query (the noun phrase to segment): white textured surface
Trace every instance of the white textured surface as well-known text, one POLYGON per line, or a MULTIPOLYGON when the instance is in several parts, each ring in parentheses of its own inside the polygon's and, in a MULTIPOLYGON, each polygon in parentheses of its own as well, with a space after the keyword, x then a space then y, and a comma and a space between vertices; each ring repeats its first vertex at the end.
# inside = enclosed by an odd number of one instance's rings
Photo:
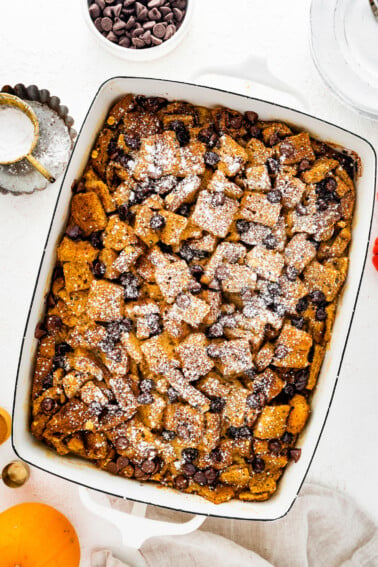
MULTIPOLYGON (((249 55, 268 56, 276 74, 291 84, 305 95, 311 112, 362 135, 378 146, 377 124, 362 118, 341 104, 323 85, 312 63, 309 48, 309 0, 293 0, 289 3, 278 0, 238 0, 230 4, 229 0, 198 0, 191 29, 187 37, 175 52, 163 59, 152 63, 136 64, 122 62, 99 48, 84 24, 78 0, 20 0, 2 3, 0 25, 0 75, 2 84, 34 83, 61 97, 62 103, 67 105, 79 128, 89 104, 100 83, 113 75, 137 75, 190 80, 200 68, 209 68, 220 65, 233 66, 249 55)), ((332 409, 308 478, 348 494, 378 522, 377 493, 378 385, 375 353, 378 327, 378 276, 369 259, 364 276, 359 303, 332 409)), ((0 264, 1 268, 0 289, 0 405, 11 408, 19 348, 31 295, 60 180, 44 192, 28 196, 13 197, 0 195, 0 264)), ((89 514, 75 505, 75 487, 33 470, 33 483, 16 492, 0 487, 0 509, 31 496, 52 502, 73 519, 82 541, 84 554, 82 565, 88 566, 88 552, 91 548, 120 542, 117 534, 96 518, 96 525, 89 514)), ((211 85, 284 102, 293 100, 264 90, 248 81, 212 77, 211 85)), ((0 448, 0 468, 13 457, 9 443, 0 448)), ((378 236, 377 216, 374 221, 373 234, 378 236)))

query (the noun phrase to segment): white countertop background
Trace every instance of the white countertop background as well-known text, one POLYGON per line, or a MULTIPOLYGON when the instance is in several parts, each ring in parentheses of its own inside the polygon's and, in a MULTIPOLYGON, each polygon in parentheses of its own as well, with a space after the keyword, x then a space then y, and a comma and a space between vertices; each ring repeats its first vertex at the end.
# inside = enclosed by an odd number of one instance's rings
MULTIPOLYGON (((195 12, 189 34, 174 52, 162 59, 149 63, 129 63, 111 56, 98 45, 83 22, 80 0, 2 0, 0 10, 0 83, 14 85, 19 82, 49 89, 68 107, 78 130, 92 99, 100 84, 111 76, 126 75, 167 78, 191 81, 199 69, 235 65, 250 55, 267 57, 274 72, 305 96, 310 112, 360 134, 378 146, 378 124, 361 117, 338 101, 323 84, 313 64, 310 52, 309 16, 310 0, 196 0, 195 12)), ((378 391, 377 346, 378 324, 378 275, 369 258, 363 280, 359 301, 335 397, 325 430, 307 479, 339 490, 349 495, 378 523, 377 493, 378 391)), ((11 410, 18 356, 27 313, 59 185, 59 180, 44 192, 19 197, 0 195, 0 405, 11 410)), ((0 511, 15 503, 31 499, 39 499, 56 505, 74 521, 83 547, 83 567, 89 566, 89 552, 92 548, 119 544, 118 533, 104 522, 96 519, 78 505, 74 486, 43 473, 32 471, 31 482, 16 491, 0 485, 0 511)), ((208 75, 197 81, 242 93, 290 104, 293 98, 271 92, 250 81, 208 75)), ((14 456, 9 442, 0 448, 0 471, 14 456)), ((373 237, 378 236, 377 211, 373 226, 373 237)))

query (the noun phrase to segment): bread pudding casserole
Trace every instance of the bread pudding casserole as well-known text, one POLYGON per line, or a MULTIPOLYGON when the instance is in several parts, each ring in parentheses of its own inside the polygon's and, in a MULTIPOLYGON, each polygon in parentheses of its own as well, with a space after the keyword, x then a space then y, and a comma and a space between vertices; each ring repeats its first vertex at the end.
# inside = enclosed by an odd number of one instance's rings
POLYGON ((74 182, 68 222, 59 246, 44 318, 37 328, 38 350, 33 380, 31 432, 62 455, 70 453, 88 459, 106 472, 141 481, 152 481, 220 503, 236 498, 246 501, 264 501, 273 495, 286 465, 301 458, 297 440, 309 417, 311 398, 331 335, 338 299, 348 271, 348 255, 355 198, 356 159, 286 123, 261 120, 253 110, 242 113, 224 107, 206 108, 184 102, 127 94, 112 107, 100 132, 81 179, 74 182))

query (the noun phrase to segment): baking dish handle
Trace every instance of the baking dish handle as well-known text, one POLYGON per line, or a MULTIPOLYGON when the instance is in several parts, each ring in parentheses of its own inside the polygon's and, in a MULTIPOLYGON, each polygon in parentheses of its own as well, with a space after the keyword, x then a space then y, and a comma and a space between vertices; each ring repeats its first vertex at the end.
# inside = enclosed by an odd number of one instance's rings
POLYGON ((152 537, 172 535, 184 535, 192 532, 199 528, 205 520, 206 516, 195 516, 190 521, 183 523, 174 523, 154 520, 145 517, 147 506, 148 505, 134 501, 131 513, 127 513, 104 506, 96 502, 92 499, 88 490, 84 487, 79 487, 79 493, 82 502, 87 509, 94 514, 110 522, 120 531, 123 544, 134 549, 139 549, 145 541, 152 537))
POLYGON ((289 94, 296 101, 298 109, 305 110, 309 109, 308 101, 301 92, 300 92, 291 85, 277 77, 270 68, 267 60, 262 57, 252 55, 240 63, 236 63, 228 66, 212 66, 200 68, 193 76, 194 82, 200 82, 200 78, 204 75, 218 75, 247 80, 272 89, 279 93, 289 94))

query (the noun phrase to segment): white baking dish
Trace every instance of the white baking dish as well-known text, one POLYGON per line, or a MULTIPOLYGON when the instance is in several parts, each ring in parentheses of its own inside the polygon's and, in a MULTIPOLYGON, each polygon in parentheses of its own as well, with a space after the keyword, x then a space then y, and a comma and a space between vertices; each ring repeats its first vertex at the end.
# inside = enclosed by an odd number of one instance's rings
POLYGON ((290 509, 300 489, 314 455, 330 406, 339 374, 358 296, 368 248, 374 203, 376 172, 376 154, 369 142, 347 130, 311 116, 282 106, 212 88, 177 82, 154 79, 118 77, 109 80, 101 86, 91 105, 78 138, 60 190, 50 227, 27 320, 19 361, 13 413, 13 447, 20 458, 37 467, 78 484, 111 494, 134 500, 198 514, 242 519, 271 520, 281 517, 290 509), (79 177, 86 163, 93 143, 111 105, 124 94, 129 92, 185 100, 198 104, 209 106, 220 104, 242 111, 255 110, 261 118, 268 120, 276 119, 289 122, 309 131, 318 138, 338 144, 359 154, 363 167, 362 175, 357 181, 358 195, 351 250, 349 275, 339 307, 330 348, 326 356, 316 390, 313 397, 311 418, 298 444, 302 449, 302 456, 298 464, 290 464, 285 472, 275 495, 269 501, 258 503, 248 503, 235 500, 217 506, 195 495, 187 495, 149 483, 144 484, 108 474, 75 457, 61 457, 44 445, 35 440, 29 432, 29 397, 37 342, 34 338, 34 329, 44 312, 44 296, 50 285, 50 279, 55 259, 55 248, 61 236, 68 212, 72 182, 79 177))

